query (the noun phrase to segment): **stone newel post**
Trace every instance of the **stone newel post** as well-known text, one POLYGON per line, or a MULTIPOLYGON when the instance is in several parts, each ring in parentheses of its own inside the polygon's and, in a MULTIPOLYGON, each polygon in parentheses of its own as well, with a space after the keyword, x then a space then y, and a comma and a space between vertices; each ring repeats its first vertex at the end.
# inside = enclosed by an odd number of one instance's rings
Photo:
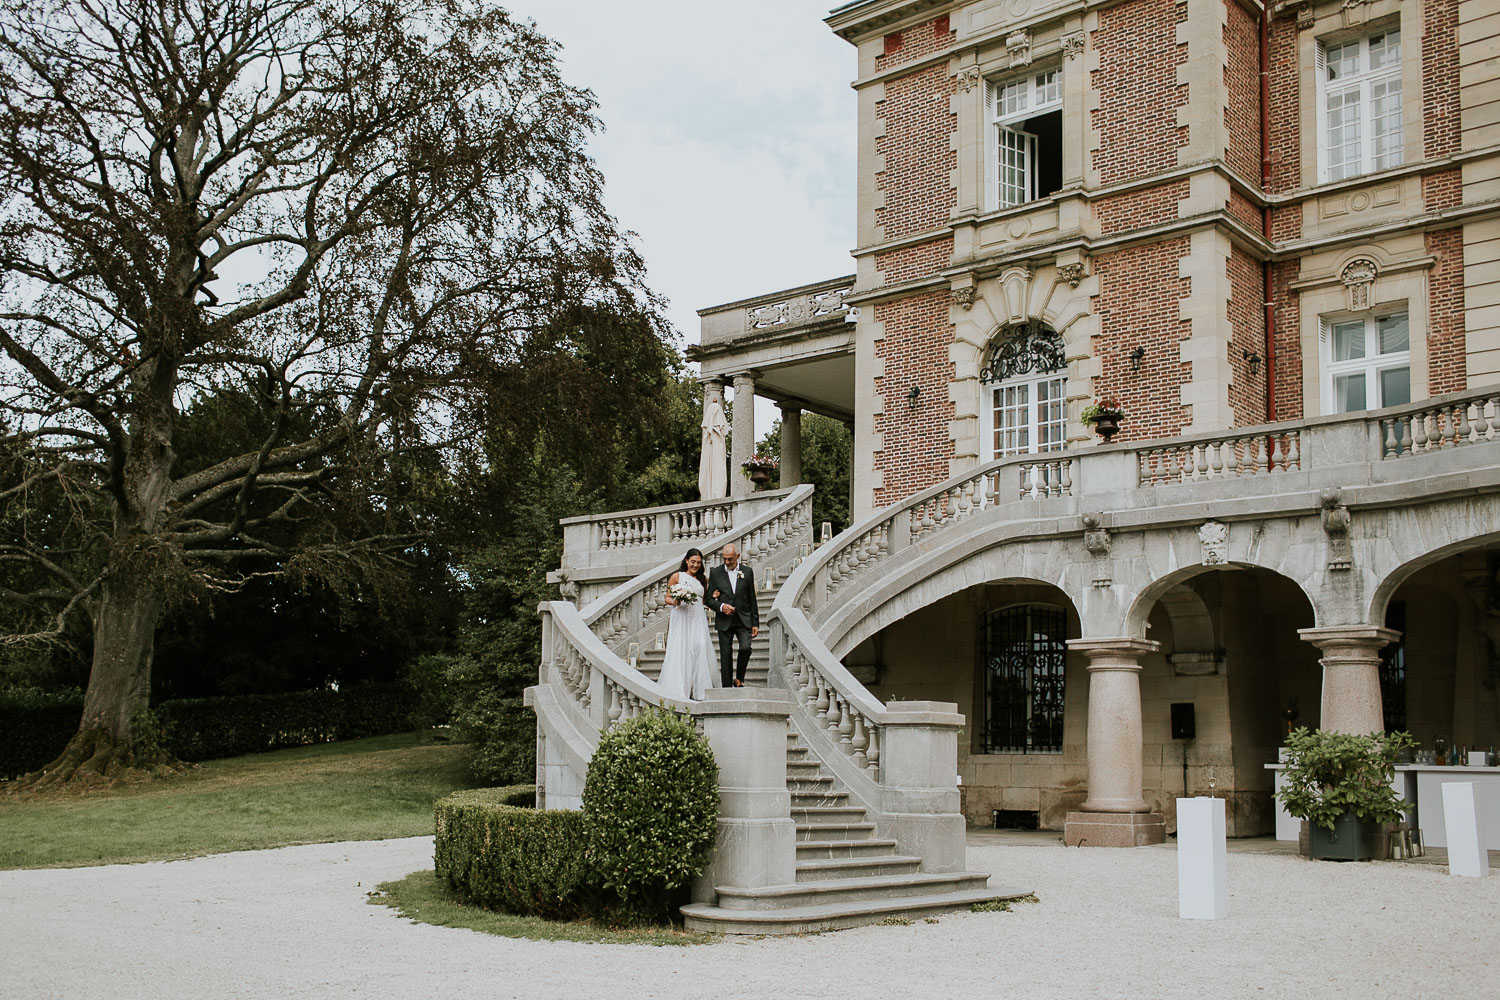
POLYGON ((705 871, 694 886, 693 900, 711 904, 716 901, 715 886, 750 888, 790 884, 796 881, 796 829, 791 817, 786 765, 788 724, 793 702, 785 690, 752 688, 710 688, 696 713, 718 764, 720 801, 717 839, 705 871))
POLYGON ((889 702, 880 727, 880 764, 884 820, 882 834, 896 838, 899 852, 923 858, 921 871, 945 873, 965 870, 965 821, 961 811, 957 781, 957 734, 966 721, 953 702, 889 702))
POLYGON ((756 372, 747 372, 733 377, 733 403, 730 475, 730 496, 738 498, 752 495, 753 486, 744 473, 742 463, 754 454, 756 442, 755 431, 755 388, 756 372))
POLYGON ((1089 657, 1089 707, 1087 729, 1088 796, 1079 812, 1069 813, 1065 822, 1064 841, 1071 846, 1140 846, 1165 841, 1165 829, 1162 817, 1150 813, 1142 794, 1143 772, 1143 734, 1139 676, 1140 658, 1161 648, 1157 642, 1128 638, 1068 640, 1067 646, 1089 657))
POLYGON ((1365 734, 1384 731, 1383 705, 1380 684, 1380 651, 1389 643, 1400 638, 1400 631, 1369 625, 1347 625, 1298 630, 1300 636, 1323 652, 1321 663, 1324 669, 1320 716, 1320 729, 1353 734, 1365 734))
POLYGON ((793 487, 802 483, 801 428, 801 408, 795 403, 784 402, 779 404, 782 414, 780 437, 780 446, 779 487, 784 488, 793 487))

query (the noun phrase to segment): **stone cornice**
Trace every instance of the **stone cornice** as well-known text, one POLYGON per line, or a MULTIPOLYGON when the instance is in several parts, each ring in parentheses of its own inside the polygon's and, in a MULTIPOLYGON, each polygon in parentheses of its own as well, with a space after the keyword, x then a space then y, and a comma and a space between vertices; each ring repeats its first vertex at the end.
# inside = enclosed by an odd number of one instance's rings
POLYGON ((883 33, 908 21, 942 8, 957 8, 963 5, 953 0, 856 0, 833 10, 824 20, 833 32, 851 43, 856 43, 860 37, 879 31, 883 33))

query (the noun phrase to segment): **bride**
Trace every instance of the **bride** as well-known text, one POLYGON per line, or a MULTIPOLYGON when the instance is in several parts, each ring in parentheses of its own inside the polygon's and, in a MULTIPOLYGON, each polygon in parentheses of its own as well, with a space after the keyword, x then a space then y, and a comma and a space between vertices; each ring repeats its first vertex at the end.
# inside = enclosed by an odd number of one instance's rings
POLYGON ((664 663, 658 682, 669 697, 680 700, 702 700, 705 690, 714 685, 713 651, 703 601, 706 579, 702 553, 696 547, 688 550, 677 572, 669 579, 665 604, 671 606, 668 635, 664 663), (680 585, 697 596, 691 601, 673 599, 672 589, 680 585))

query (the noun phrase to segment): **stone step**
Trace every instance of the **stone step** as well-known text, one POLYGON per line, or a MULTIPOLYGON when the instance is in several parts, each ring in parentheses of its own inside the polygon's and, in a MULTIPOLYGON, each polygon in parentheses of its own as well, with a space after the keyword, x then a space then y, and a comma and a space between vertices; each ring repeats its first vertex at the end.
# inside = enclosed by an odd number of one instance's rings
POLYGON ((795 796, 802 793, 831 793, 834 789, 834 779, 826 775, 793 777, 789 775, 787 782, 788 790, 795 796))
POLYGON ((804 776, 817 776, 821 774, 822 765, 820 761, 815 758, 807 757, 793 757, 789 755, 787 762, 787 771, 789 779, 804 776))
POLYGON ((722 909, 772 910, 867 900, 970 891, 985 888, 989 874, 970 872, 948 873, 914 873, 873 875, 863 877, 829 879, 758 888, 715 887, 718 906, 722 909))
POLYGON ((875 824, 867 822, 827 823, 810 822, 796 824, 796 837, 798 841, 841 840, 858 840, 872 837, 875 830, 875 824))
POLYGON ((794 804, 791 809, 791 817, 799 827, 805 824, 844 823, 856 823, 866 819, 866 809, 861 806, 837 805, 817 805, 801 806, 794 804))
POLYGON ((849 878, 859 878, 880 875, 912 874, 917 872, 921 862, 920 858, 890 854, 879 855, 798 860, 796 867, 796 882, 802 882, 849 878))
POLYGON ((791 802, 793 809, 812 809, 828 807, 842 807, 848 804, 849 796, 847 792, 837 791, 830 787, 806 791, 796 790, 791 790, 791 802))
POLYGON ((736 910, 703 903, 690 904, 681 908, 687 929, 705 932, 760 935, 810 933, 877 923, 891 917, 917 917, 969 908, 976 903, 1021 898, 1029 893, 1025 890, 981 888, 967 891, 889 898, 870 898, 847 902, 835 902, 773 910, 736 910))
POLYGON ((882 857, 893 855, 898 842, 893 839, 878 839, 871 837, 864 839, 801 839, 796 845, 796 858, 799 866, 806 861, 825 859, 882 857))

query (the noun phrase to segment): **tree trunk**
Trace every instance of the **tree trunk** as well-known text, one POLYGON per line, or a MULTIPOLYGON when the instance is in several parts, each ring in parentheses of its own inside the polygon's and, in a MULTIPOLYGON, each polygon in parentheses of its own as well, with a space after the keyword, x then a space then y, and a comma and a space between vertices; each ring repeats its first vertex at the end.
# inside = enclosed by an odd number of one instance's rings
POLYGON ((162 607, 162 595, 148 584, 128 579, 109 579, 103 586, 94 619, 94 656, 79 729, 58 758, 40 770, 18 780, 18 790, 40 790, 75 783, 97 783, 117 780, 148 772, 178 771, 182 766, 156 743, 155 734, 141 731, 142 716, 149 706, 154 633, 162 607))

